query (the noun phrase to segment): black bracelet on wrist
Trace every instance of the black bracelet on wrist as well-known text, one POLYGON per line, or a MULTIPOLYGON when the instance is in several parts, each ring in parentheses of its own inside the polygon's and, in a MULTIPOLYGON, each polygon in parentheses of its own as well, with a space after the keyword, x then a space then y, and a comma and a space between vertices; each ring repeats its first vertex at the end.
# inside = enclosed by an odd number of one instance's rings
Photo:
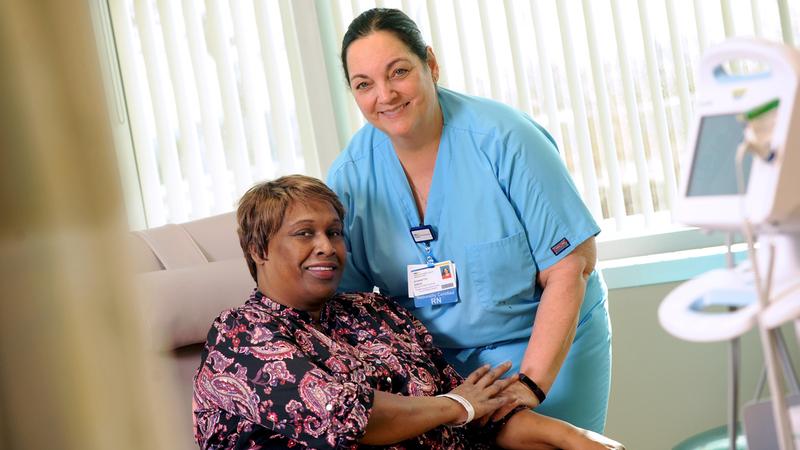
POLYGON ((528 377, 523 373, 519 373, 519 381, 523 383, 526 387, 530 389, 537 398, 540 404, 544 402, 546 398, 546 394, 544 392, 533 380, 528 377))

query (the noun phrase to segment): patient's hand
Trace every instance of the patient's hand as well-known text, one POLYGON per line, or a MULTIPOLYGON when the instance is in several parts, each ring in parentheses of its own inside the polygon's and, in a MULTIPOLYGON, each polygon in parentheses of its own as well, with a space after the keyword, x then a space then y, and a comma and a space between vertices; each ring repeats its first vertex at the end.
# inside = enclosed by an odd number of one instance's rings
MULTIPOLYGON (((509 386, 517 381, 517 376, 513 376, 507 379, 499 379, 503 374, 510 369, 512 363, 506 362, 492 369, 488 365, 478 368, 468 376, 462 384, 451 392, 461 396, 471 403, 475 411, 475 419, 490 417, 493 412, 504 407, 510 399, 502 394, 509 386)), ((466 420, 466 411, 462 418, 466 420)))

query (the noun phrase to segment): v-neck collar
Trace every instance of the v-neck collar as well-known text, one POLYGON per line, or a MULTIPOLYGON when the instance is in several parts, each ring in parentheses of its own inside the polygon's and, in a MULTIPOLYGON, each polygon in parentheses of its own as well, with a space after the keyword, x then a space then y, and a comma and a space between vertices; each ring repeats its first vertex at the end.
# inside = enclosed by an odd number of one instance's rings
POLYGON ((387 151, 383 153, 391 169, 389 176, 394 177, 393 185, 400 200, 410 227, 426 224, 436 227, 442 212, 447 192, 447 182, 451 157, 451 146, 443 144, 448 137, 447 126, 449 114, 439 95, 439 104, 442 111, 442 120, 443 126, 439 144, 426 206, 424 213, 425 221, 422 221, 414 199, 412 188, 392 143, 391 139, 387 139, 386 146, 387 151))

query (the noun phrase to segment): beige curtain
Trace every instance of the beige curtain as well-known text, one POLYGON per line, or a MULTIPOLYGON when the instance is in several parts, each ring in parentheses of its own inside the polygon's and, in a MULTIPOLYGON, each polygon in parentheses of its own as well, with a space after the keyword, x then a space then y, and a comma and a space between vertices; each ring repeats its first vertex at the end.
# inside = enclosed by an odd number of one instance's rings
POLYGON ((171 387, 150 385, 145 374, 153 370, 153 361, 144 351, 140 321, 129 289, 123 240, 125 235, 122 203, 87 1, 83 0, 0 0, 0 449, 172 449, 169 437, 174 408, 157 390, 171 387))

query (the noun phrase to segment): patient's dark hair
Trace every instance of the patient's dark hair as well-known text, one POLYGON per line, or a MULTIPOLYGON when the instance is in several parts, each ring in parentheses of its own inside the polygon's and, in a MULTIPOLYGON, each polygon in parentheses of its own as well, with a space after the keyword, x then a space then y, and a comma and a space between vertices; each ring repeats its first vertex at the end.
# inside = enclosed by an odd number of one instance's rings
POLYGON ((282 224, 285 213, 290 206, 295 203, 305 204, 314 201, 330 203, 342 221, 344 217, 344 207, 334 192, 318 179, 302 175, 289 175, 270 181, 259 183, 249 189, 240 199, 236 217, 238 225, 237 231, 241 247, 250 272, 254 280, 258 281, 257 276, 256 264, 250 253, 251 250, 262 256, 266 253, 268 242, 275 234, 282 224))
POLYGON ((346 82, 349 87, 349 71, 347 65, 347 52, 350 45, 356 40, 378 31, 387 31, 392 33, 406 45, 410 51, 420 58, 423 62, 427 62, 428 57, 426 44, 419 29, 414 21, 401 11, 397 9, 381 8, 373 8, 362 13, 351 22, 342 40, 341 60, 346 82))

